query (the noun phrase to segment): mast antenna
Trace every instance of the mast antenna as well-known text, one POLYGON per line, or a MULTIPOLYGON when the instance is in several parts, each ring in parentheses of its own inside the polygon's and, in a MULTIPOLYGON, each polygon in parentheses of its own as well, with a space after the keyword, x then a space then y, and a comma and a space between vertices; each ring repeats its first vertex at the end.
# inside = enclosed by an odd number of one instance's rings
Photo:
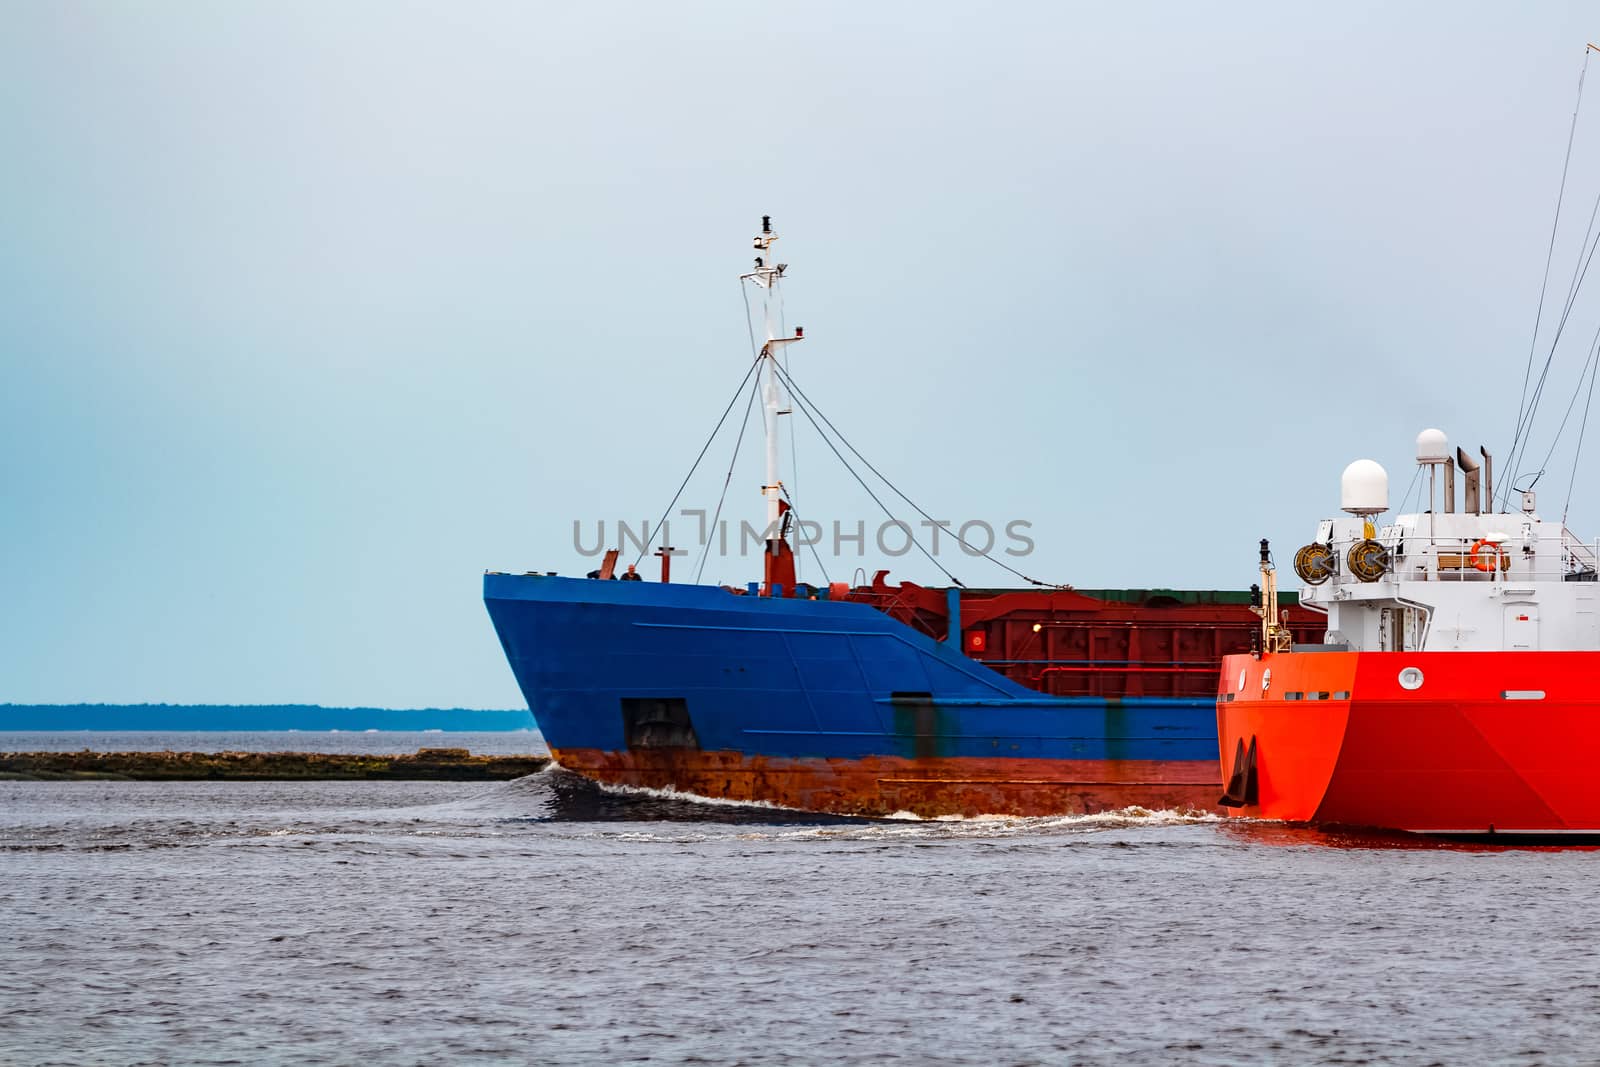
POLYGON ((754 268, 741 276, 741 282, 753 283, 761 292, 765 340, 759 351, 766 451, 766 470, 762 493, 767 503, 766 547, 764 573, 765 595, 773 595, 777 587, 786 593, 792 591, 794 583, 794 556, 787 540, 787 507, 782 500, 784 489, 780 474, 780 446, 779 417, 793 413, 791 405, 785 401, 777 363, 777 354, 786 346, 804 338, 804 327, 796 327, 792 335, 778 336, 777 317, 781 299, 778 290, 788 265, 774 262, 772 248, 779 235, 773 231, 770 214, 761 217, 761 230, 754 239, 754 268))

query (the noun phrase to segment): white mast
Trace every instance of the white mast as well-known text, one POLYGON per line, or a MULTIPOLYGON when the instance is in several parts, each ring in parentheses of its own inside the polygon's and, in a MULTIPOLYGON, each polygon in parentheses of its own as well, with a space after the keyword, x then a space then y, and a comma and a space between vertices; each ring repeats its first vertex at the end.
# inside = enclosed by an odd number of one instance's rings
POLYGON ((769 551, 776 555, 776 541, 781 535, 780 519, 782 488, 780 469, 778 416, 792 414, 792 409, 784 402, 776 364, 778 352, 784 345, 803 339, 803 330, 797 327, 793 336, 779 337, 776 319, 781 303, 778 287, 788 265, 773 262, 771 249, 778 236, 772 229, 770 216, 762 216, 762 231, 754 238, 754 247, 758 253, 753 271, 741 276, 741 280, 752 281, 761 291, 765 340, 759 354, 762 361, 766 470, 762 491, 767 501, 767 528, 770 532, 769 551))

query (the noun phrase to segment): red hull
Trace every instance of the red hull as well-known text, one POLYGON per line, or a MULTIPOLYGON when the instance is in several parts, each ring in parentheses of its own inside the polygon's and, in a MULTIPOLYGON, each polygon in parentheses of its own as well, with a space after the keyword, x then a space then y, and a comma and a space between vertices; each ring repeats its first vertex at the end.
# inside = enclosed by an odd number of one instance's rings
POLYGON ((1250 788, 1236 814, 1261 818, 1454 834, 1600 834, 1600 778, 1596 778, 1595 757, 1600 751, 1600 703, 1593 690, 1600 652, 1451 652, 1417 653, 1295 652, 1260 657, 1226 657, 1217 701, 1224 788, 1250 788), (1420 684, 1409 690, 1400 683, 1403 670, 1420 671, 1420 684), (1254 768, 1242 766, 1254 744, 1254 768))
POLYGON ((988 814, 1031 816, 1096 813, 1131 807, 1210 811, 1216 809, 1218 765, 1215 761, 1083 760, 936 758, 785 759, 747 756, 734 752, 623 752, 563 748, 552 753, 560 765, 608 784, 678 790, 718 799, 767 802, 786 807, 839 814, 877 816, 908 812, 926 818, 988 814))

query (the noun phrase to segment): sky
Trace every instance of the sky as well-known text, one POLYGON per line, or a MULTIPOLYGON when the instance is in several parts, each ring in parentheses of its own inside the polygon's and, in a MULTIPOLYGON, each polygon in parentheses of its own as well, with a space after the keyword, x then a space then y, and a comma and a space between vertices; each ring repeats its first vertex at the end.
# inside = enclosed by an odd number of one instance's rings
MULTIPOLYGON (((484 570, 587 572, 573 533, 660 516, 746 370, 751 354, 739 283, 761 215, 772 214, 787 272, 785 320, 807 331, 789 359, 796 382, 860 452, 933 517, 1028 525, 1032 553, 1004 559, 1041 580, 1097 587, 1243 588, 1253 581, 1256 539, 1270 537, 1284 560, 1337 508, 1339 471, 1362 456, 1387 466, 1395 506, 1411 482, 1413 437, 1425 426, 1509 454, 1586 42, 1600 38, 1592 5, 1418 4, 318 4, 141 5, 10 1, 0 42, 0 684, 0 702, 306 702, 332 705, 518 707, 522 703, 480 600, 484 570)), ((1575 136, 1538 357, 1542 364, 1600 184, 1600 56, 1575 136)), ((884 517, 803 422, 784 478, 802 514, 873 530, 884 517)), ((727 480, 726 518, 760 521, 761 460, 754 421, 731 471, 735 414, 679 502, 710 510, 727 480)), ((1600 298, 1580 287, 1535 426, 1526 482, 1552 439, 1600 321, 1600 298)), ((877 569, 930 585, 946 579, 916 553, 884 559, 870 545, 825 562, 834 580, 877 569)), ((1568 521, 1582 537, 1600 537, 1600 454, 1580 460, 1568 521)), ((1576 452, 1582 398, 1538 487, 1542 512, 1560 514, 1576 452)), ((945 544, 938 560, 968 586, 1014 585, 1014 577, 945 544)), ((703 579, 739 583, 760 575, 758 558, 712 557, 703 579)))

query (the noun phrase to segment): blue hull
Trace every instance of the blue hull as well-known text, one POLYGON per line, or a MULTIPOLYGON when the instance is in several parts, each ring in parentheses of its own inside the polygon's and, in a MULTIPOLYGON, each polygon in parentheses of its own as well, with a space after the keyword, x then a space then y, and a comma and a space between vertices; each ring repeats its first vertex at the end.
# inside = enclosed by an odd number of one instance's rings
POLYGON ((1210 698, 1056 698, 1033 692, 863 603, 742 596, 717 587, 488 574, 483 589, 489 614, 539 729, 562 764, 610 781, 880 814, 907 802, 919 814, 971 813, 991 807, 1021 813, 1085 810, 1136 803, 1211 807, 1218 792, 1215 702, 1210 698))

